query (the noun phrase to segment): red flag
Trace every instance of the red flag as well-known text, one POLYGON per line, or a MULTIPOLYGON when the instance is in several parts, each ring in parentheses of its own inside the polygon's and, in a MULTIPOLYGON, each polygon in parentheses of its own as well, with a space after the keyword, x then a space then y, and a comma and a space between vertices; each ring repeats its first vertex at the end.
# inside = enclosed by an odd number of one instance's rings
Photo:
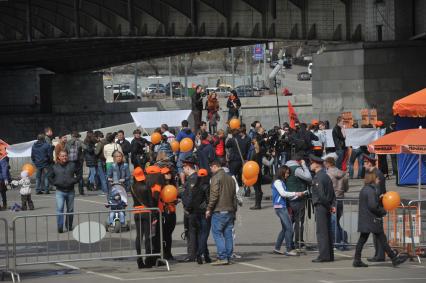
POLYGON ((290 127, 293 129, 295 129, 295 122, 298 121, 298 118, 294 108, 291 103, 289 99, 288 101, 288 112, 290 124, 290 127))

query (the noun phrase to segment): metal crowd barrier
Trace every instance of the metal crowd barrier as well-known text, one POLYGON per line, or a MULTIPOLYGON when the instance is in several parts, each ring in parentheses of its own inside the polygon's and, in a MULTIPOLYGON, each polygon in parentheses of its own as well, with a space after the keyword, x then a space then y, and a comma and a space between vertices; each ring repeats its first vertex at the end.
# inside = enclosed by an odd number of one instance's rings
MULTIPOLYGON (((52 264, 70 262, 147 257, 156 258, 156 266, 163 262, 169 272, 170 268, 168 261, 164 259, 163 242, 163 219, 159 208, 145 208, 144 215, 148 215, 149 223, 153 223, 157 219, 157 224, 149 224, 149 238, 151 250, 145 252, 145 254, 138 255, 135 250, 136 229, 141 228, 136 226, 134 219, 134 210, 99 211, 91 212, 65 213, 61 214, 64 218, 64 224, 73 216, 73 231, 66 231, 66 223, 63 233, 58 233, 57 222, 57 214, 33 215, 15 217, 11 224, 13 234, 12 245, 11 269, 16 278, 20 283, 19 267, 23 266, 43 264, 52 264), (113 212, 120 212, 125 213, 126 225, 117 225, 118 228, 108 225, 109 214, 113 212), (155 245, 158 241, 158 236, 160 245, 155 245)), ((140 241, 141 247, 145 247, 143 235, 140 241)))
POLYGON ((3 281, 5 278, 5 274, 10 273, 11 273, 9 266, 10 256, 9 258, 9 253, 8 232, 8 223, 6 219, 2 218, 0 218, 0 226, 4 226, 0 230, 5 232, 4 233, 0 233, 0 264, 1 280, 3 281))
MULTIPOLYGON (((344 198, 336 200, 336 207, 339 211, 331 215, 330 225, 330 229, 332 233, 333 243, 336 248, 342 250, 346 250, 352 246, 356 246, 359 236, 358 229, 358 214, 359 198, 344 198), (337 221, 338 214, 341 218, 337 221), (341 229, 337 229, 339 224, 341 229)), ((305 211, 303 238, 306 245, 317 246, 316 227, 314 209, 311 207, 311 215, 308 215, 308 207, 305 211)), ((367 245, 372 245, 372 236, 368 240, 367 245)))
POLYGON ((408 210, 408 233, 403 233, 409 237, 407 244, 404 236, 404 246, 411 258, 416 257, 419 263, 421 263, 421 256, 426 257, 426 230, 423 225, 422 229, 422 220, 426 219, 426 209, 422 210, 422 206, 424 209, 426 206, 426 200, 412 200, 407 205, 404 210, 404 216, 403 220, 406 220, 405 214, 405 210, 408 210), (413 209, 416 212, 413 216, 413 209))

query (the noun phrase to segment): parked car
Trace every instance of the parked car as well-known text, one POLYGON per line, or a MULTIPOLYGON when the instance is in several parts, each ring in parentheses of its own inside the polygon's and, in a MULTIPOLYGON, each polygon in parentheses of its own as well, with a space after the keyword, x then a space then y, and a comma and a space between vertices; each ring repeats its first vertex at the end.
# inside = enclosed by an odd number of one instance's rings
POLYGON ((240 85, 242 86, 237 86, 235 89, 239 97, 246 97, 259 96, 258 90, 259 91, 256 87, 253 87, 253 91, 252 92, 252 87, 249 85, 240 85))
POLYGON ((157 91, 157 89, 165 89, 165 86, 163 84, 157 83, 153 83, 151 84, 146 88, 145 88, 144 92, 147 94, 149 94, 153 92, 153 91, 157 91))
MULTIPOLYGON (((135 94, 131 91, 130 90, 127 92, 114 93, 113 96, 114 101, 120 101, 131 100, 135 100, 135 94)), ((137 99, 139 100, 142 98, 139 96, 137 96, 137 99)))
POLYGON ((297 79, 300 81, 307 81, 311 80, 311 75, 307 72, 300 72, 299 74, 298 72, 297 79))
MULTIPOLYGON (((174 81, 173 83, 172 81, 172 87, 173 89, 182 88, 182 84, 178 81, 174 81)), ((167 83, 165 87, 167 89, 169 89, 170 85, 170 83, 167 83)))

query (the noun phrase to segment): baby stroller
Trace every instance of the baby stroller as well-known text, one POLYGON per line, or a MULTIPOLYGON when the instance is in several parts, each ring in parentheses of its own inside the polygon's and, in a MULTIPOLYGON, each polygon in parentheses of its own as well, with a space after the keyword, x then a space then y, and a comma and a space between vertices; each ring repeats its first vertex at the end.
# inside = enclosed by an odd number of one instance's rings
POLYGON ((128 201, 126 191, 123 185, 115 183, 116 184, 112 184, 112 187, 108 202, 108 204, 104 205, 108 208, 111 208, 111 212, 109 214, 107 226, 107 230, 110 232, 119 233, 122 231, 129 231, 129 226, 126 222, 126 216, 124 211, 121 210, 126 209, 128 201))

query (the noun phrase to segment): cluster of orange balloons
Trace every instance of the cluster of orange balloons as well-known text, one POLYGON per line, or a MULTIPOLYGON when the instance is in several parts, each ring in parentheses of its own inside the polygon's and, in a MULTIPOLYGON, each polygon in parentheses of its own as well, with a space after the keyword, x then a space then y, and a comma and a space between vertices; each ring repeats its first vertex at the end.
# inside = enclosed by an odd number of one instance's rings
POLYGON ((171 203, 176 201, 177 200, 178 192, 177 188, 175 186, 171 185, 166 185, 162 190, 160 194, 162 200, 166 203, 171 203))
POLYGON ((160 143, 162 138, 160 133, 156 132, 155 132, 151 134, 151 142, 155 145, 160 143))
POLYGON ((180 146, 180 151, 183 152, 188 152, 192 150, 193 148, 193 144, 194 146, 192 139, 189 138, 185 138, 181 140, 180 144, 179 148, 180 146))
POLYGON ((257 162, 253 161, 249 161, 244 164, 243 169, 242 179, 244 184, 247 186, 251 186, 255 184, 256 183, 258 179, 258 175, 260 171, 260 167, 257 162))
POLYGON ((28 176, 32 176, 35 172, 36 169, 35 168, 32 164, 28 163, 27 163, 23 165, 22 170, 22 171, 26 171, 28 172, 28 176))
POLYGON ((383 195, 382 202, 384 209, 388 211, 391 211, 395 209, 399 206, 400 206, 401 201, 399 193, 394 191, 388 191, 383 195))

